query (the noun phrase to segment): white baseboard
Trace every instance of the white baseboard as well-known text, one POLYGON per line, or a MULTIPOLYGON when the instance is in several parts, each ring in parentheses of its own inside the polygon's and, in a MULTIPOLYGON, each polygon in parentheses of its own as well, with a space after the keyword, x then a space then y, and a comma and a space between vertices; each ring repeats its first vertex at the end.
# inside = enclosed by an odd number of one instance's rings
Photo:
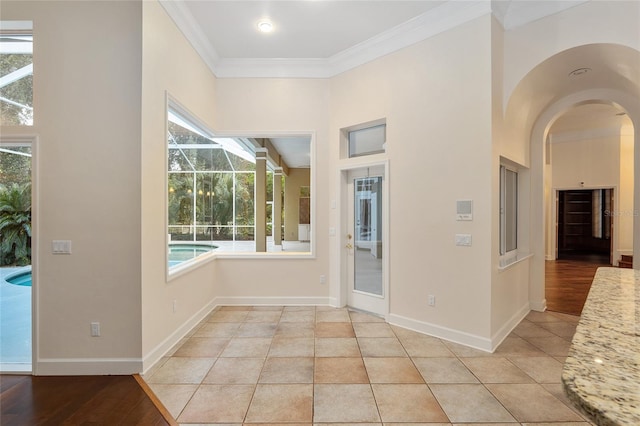
POLYGON ((136 374, 142 371, 143 360, 139 358, 41 358, 36 361, 36 364, 33 369, 33 375, 51 376, 68 375, 125 375, 136 374))
POLYGON ((214 299, 193 315, 183 324, 150 352, 143 357, 143 367, 139 372, 145 373, 162 358, 165 354, 207 316, 217 305, 216 300, 214 299))
POLYGON ((547 306, 546 303, 546 299, 542 299, 541 301, 529 301, 529 307, 530 309, 535 311, 542 312, 546 311, 547 306))
POLYGON ((478 349, 483 351, 490 352, 493 350, 490 339, 433 324, 409 318, 394 314, 389 314, 388 323, 449 341, 478 349))
POLYGON ((545 260, 550 261, 556 260, 555 256, 553 255, 545 255, 545 260))
POLYGON ((313 306, 320 305, 330 305, 330 297, 247 297, 226 297, 217 297, 214 301, 216 306, 243 306, 247 305, 280 306, 290 306, 309 305, 313 306))
POLYGON ((492 337, 491 341, 493 350, 495 350, 502 342, 513 330, 531 310, 529 303, 527 303, 518 310, 492 337))

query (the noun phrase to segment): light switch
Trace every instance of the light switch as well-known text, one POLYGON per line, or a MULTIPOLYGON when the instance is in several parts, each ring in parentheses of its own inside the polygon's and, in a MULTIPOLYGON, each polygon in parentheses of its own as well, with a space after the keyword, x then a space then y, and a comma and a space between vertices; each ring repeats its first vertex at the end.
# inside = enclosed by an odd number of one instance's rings
POLYGON ((55 254, 71 254, 71 241, 69 240, 53 240, 52 243, 52 253, 55 254))
POLYGON ((455 237, 455 242, 456 246, 471 246, 472 244, 472 238, 471 234, 456 234, 455 237))

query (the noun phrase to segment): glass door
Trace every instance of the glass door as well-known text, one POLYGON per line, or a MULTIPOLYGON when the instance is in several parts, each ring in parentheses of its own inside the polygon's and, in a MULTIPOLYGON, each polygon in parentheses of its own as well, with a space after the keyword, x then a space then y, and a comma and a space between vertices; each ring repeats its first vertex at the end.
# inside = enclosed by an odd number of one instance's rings
POLYGON ((370 167, 348 171, 347 183, 349 196, 348 205, 348 222, 346 240, 348 287, 348 304, 352 307, 381 315, 385 314, 386 299, 383 260, 386 255, 385 242, 383 236, 383 208, 384 196, 383 191, 384 171, 383 167, 370 167))

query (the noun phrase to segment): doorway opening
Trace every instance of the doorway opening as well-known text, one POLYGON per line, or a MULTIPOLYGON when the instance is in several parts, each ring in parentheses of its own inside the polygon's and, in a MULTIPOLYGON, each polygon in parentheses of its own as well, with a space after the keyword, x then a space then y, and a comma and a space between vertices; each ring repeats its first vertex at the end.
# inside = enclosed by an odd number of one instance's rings
POLYGON ((32 143, 0 141, 0 357, 0 372, 31 372, 32 366, 32 249, 32 143))

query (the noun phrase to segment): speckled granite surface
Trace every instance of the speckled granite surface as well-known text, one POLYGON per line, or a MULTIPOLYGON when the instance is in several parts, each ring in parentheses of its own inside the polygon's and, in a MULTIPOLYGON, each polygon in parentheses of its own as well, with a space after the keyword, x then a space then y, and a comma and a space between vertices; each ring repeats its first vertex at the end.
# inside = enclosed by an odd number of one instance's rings
POLYGON ((569 398, 591 416, 598 425, 640 425, 640 270, 609 268, 598 268, 573 339, 570 351, 563 368, 562 381, 569 398))

